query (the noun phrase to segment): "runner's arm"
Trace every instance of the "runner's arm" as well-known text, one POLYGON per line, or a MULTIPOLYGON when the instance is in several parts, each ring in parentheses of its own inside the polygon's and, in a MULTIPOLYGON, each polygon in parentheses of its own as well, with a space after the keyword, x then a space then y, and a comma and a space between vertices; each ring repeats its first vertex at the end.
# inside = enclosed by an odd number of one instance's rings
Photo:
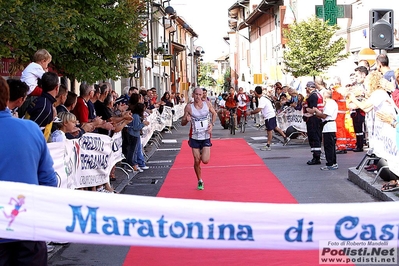
POLYGON ((207 102, 210 113, 211 111, 212 117, 212 126, 215 124, 216 120, 217 114, 215 110, 210 102, 207 102))
POLYGON ((191 114, 190 116, 191 110, 189 103, 188 105, 186 105, 184 110, 184 114, 181 121, 181 125, 183 126, 187 125, 187 124, 191 119, 191 114))

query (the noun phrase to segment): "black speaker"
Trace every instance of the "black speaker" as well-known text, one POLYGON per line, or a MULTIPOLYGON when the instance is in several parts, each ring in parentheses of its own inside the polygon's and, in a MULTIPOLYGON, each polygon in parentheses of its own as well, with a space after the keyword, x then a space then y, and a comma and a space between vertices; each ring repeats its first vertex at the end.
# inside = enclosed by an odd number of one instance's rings
POLYGON ((369 47, 372 49, 381 49, 388 50, 394 48, 394 14, 392 9, 371 9, 369 15, 369 47))

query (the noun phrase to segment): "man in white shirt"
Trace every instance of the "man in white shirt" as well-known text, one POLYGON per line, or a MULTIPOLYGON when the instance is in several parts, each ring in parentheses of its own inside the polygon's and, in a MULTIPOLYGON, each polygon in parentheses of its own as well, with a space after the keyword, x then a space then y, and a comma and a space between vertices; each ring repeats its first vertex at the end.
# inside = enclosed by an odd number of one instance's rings
POLYGON ((324 148, 326 160, 326 166, 319 168, 322 170, 334 170, 338 169, 338 165, 336 159, 336 136, 337 126, 335 121, 337 117, 338 111, 338 106, 336 102, 332 98, 332 90, 325 90, 323 96, 324 101, 325 99, 325 105, 323 111, 321 111, 315 107, 313 108, 307 108, 307 112, 313 113, 318 117, 322 119, 322 123, 323 127, 322 131, 324 148))
POLYGON ((258 105, 256 109, 252 111, 249 112, 249 115, 255 114, 261 112, 265 120, 265 124, 267 132, 267 143, 265 147, 261 148, 261 150, 265 150, 270 151, 271 149, 270 145, 272 140, 273 135, 273 131, 277 131, 278 133, 284 137, 284 145, 288 144, 289 139, 281 129, 277 127, 277 123, 275 110, 272 103, 270 99, 267 98, 262 96, 262 88, 261 86, 257 86, 256 88, 255 86, 255 95, 258 99, 258 105))

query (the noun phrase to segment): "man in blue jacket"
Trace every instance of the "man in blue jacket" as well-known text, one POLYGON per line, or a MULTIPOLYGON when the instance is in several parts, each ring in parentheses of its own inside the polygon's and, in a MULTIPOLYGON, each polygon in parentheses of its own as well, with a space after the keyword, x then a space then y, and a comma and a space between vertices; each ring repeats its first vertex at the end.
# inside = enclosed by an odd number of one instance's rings
MULTIPOLYGON (((42 133, 37 124, 31 121, 12 117, 11 113, 7 106, 9 99, 9 88, 7 82, 0 76, 0 155, 2 159, 0 161, 0 181, 8 181, 25 183, 37 185, 56 186, 58 182, 56 176, 53 166, 53 161, 51 157, 45 140, 42 133)), ((20 241, 0 238, 0 265, 47 265, 47 248, 45 241, 20 241)))

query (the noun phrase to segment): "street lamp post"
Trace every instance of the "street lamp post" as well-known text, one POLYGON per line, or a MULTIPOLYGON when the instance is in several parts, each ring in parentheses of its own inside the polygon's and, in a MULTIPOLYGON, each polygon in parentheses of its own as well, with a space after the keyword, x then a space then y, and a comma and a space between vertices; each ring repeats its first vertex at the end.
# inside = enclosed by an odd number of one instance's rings
MULTIPOLYGON (((168 55, 169 54, 170 54, 171 45, 170 44, 170 33, 167 40, 166 35, 166 25, 165 16, 162 17, 163 29, 163 39, 162 46, 168 55)), ((170 0, 165 0, 167 1, 162 1, 162 6, 166 15, 170 20, 176 13, 174 9, 170 4, 170 0), (168 6, 164 7, 166 2, 168 3, 168 6)), ((160 89, 159 87, 160 93, 158 94, 162 94, 165 90, 164 91, 165 77, 165 67, 163 68, 164 70, 162 74, 161 73, 161 64, 163 60, 163 58, 159 60, 159 69, 160 89)), ((160 56, 163 57, 163 55, 160 56)))
POLYGON ((198 82, 198 78, 200 69, 200 64, 203 59, 202 57, 205 52, 203 48, 200 46, 195 46, 194 56, 196 68, 194 72, 195 76, 195 80, 194 78, 197 87, 199 86, 198 82))

